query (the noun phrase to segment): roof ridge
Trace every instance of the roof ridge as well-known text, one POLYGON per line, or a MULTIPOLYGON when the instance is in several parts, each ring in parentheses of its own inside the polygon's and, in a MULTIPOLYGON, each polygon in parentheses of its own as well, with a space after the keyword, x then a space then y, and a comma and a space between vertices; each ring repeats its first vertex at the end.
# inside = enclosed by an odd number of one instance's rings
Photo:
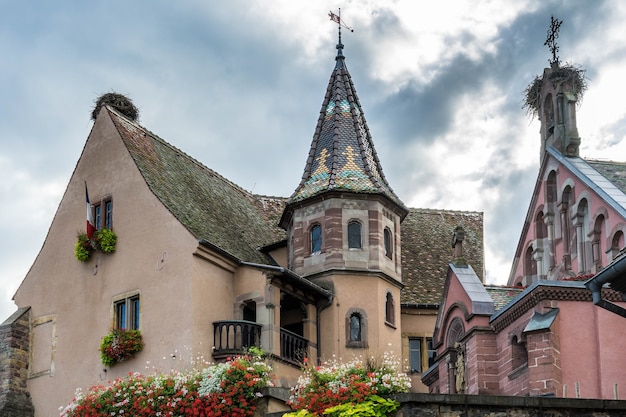
POLYGON ((413 207, 409 207, 409 210, 413 211, 424 212, 429 212, 436 213, 443 212, 454 213, 465 214, 463 213, 472 214, 484 214, 484 211, 463 210, 449 209, 439 209, 425 208, 413 207))
POLYGON ((203 169, 208 171, 223 180, 234 188, 249 196, 256 195, 247 190, 215 171, 177 147, 173 145, 148 129, 136 122, 128 118, 109 105, 106 105, 107 110, 112 111, 118 118, 122 118, 122 121, 132 125, 136 128, 140 129, 150 135, 154 139, 159 141, 163 145, 171 149, 203 169))

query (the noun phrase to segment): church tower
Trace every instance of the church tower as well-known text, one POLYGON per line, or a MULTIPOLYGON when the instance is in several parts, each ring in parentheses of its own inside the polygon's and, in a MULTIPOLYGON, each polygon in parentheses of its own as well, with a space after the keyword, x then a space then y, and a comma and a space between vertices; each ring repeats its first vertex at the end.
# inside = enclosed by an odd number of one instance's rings
POLYGON ((551 17, 551 25, 545 45, 547 45, 552 53, 552 58, 550 62, 550 68, 545 69, 541 78, 537 78, 528 91, 533 99, 541 124, 541 152, 540 159, 543 159, 547 147, 551 146, 558 150, 562 155, 570 157, 579 155, 579 148, 581 140, 578 132, 576 118, 576 105, 580 94, 584 93, 586 87, 583 70, 570 64, 561 65, 559 58, 557 54, 559 47, 556 42, 560 26, 562 22, 551 17))
POLYGON ((334 295, 333 303, 319 313, 320 338, 318 342, 322 359, 328 359, 333 355, 347 359, 364 353, 359 349, 367 349, 368 354, 381 355, 383 351, 395 351, 396 357, 400 357, 400 291, 402 287, 401 266, 401 223, 408 211, 393 191, 385 178, 352 80, 345 63, 340 26, 335 67, 330 78, 309 152, 301 182, 288 200, 279 225, 287 231, 289 254, 289 268, 299 275, 331 290, 334 295))

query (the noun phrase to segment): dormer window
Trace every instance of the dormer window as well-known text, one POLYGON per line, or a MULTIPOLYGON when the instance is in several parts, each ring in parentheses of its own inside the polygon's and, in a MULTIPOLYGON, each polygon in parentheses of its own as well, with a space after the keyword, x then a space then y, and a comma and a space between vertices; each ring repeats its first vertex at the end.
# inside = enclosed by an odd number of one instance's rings
POLYGON ((311 254, 315 254, 321 252, 322 244, 322 230, 321 225, 317 224, 310 229, 310 240, 311 254))
POLYGON ((361 224, 359 221, 353 220, 348 223, 348 248, 361 249, 362 247, 361 224))
POLYGON ((392 260, 393 257, 393 243, 392 234, 389 228, 385 228, 384 231, 384 246, 385 256, 392 260))

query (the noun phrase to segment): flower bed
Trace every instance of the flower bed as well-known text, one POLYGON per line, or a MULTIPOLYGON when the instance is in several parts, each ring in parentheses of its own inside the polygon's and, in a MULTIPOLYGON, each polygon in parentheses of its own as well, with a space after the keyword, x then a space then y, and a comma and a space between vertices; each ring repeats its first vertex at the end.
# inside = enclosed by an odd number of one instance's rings
POLYGON ((145 376, 135 373, 130 374, 127 378, 115 380, 110 386, 95 386, 86 393, 78 390, 74 399, 70 404, 60 409, 62 417, 88 417, 121 416, 145 417, 150 416, 251 417, 256 409, 255 401, 260 395, 261 388, 271 385, 270 367, 262 361, 261 352, 255 351, 248 355, 240 356, 225 363, 185 372, 145 376))
POLYGON ((411 385, 409 377, 403 373, 399 373, 399 363, 391 354, 385 353, 381 363, 373 359, 363 360, 355 360, 346 363, 336 362, 330 362, 318 367, 305 364, 304 373, 299 379, 297 384, 292 390, 289 403, 296 411, 284 417, 299 417, 328 415, 338 417, 346 415, 355 416, 385 416, 397 409, 399 404, 392 400, 382 398, 381 396, 408 391, 411 385))

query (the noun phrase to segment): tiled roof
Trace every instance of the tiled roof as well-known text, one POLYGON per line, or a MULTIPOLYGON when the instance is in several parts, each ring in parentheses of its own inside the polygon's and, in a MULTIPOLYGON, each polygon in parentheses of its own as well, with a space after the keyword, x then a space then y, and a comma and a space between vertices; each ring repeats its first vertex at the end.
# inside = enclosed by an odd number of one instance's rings
POLYGON ((452 238, 455 227, 462 226, 465 231, 465 239, 463 243, 463 255, 481 280, 484 276, 483 217, 482 212, 472 212, 411 208, 401 225, 402 251, 402 277, 405 287, 401 293, 401 302, 411 304, 440 304, 448 267, 454 258, 454 251, 452 247, 452 238))
POLYGON ((524 291, 525 287, 514 287, 492 286, 486 286, 485 288, 491 297, 494 303, 495 310, 496 312, 500 310, 505 306, 511 302, 517 295, 524 291))
POLYGON ((243 261, 263 263, 269 262, 257 248, 283 239, 286 233, 276 225, 285 204, 285 198, 260 196, 249 193, 132 121, 108 107, 106 108, 132 157, 151 190, 175 217, 198 239, 203 239, 243 261))
MULTIPOLYGON (((287 239, 285 231, 277 226, 287 203, 287 198, 255 195, 244 190, 136 123, 107 107, 108 112, 137 166, 153 193, 165 206, 196 238, 205 240, 243 261, 272 264, 257 248, 287 239)), ((465 228, 464 252, 466 258, 479 276, 483 277, 483 213, 441 210, 411 209, 401 226, 402 242, 403 281, 406 286, 402 292, 401 303, 439 304, 448 265, 454 259, 451 245, 453 229, 460 224, 465 228)))
POLYGON ((626 162, 603 161, 597 160, 587 160, 585 161, 605 177, 619 189, 626 194, 626 162))
POLYGON ((339 40, 335 69, 331 75, 312 142, 301 183, 289 199, 289 203, 298 202, 328 191, 345 191, 370 194, 382 194, 400 206, 405 207, 386 181, 354 86, 342 53, 343 46, 339 40))

